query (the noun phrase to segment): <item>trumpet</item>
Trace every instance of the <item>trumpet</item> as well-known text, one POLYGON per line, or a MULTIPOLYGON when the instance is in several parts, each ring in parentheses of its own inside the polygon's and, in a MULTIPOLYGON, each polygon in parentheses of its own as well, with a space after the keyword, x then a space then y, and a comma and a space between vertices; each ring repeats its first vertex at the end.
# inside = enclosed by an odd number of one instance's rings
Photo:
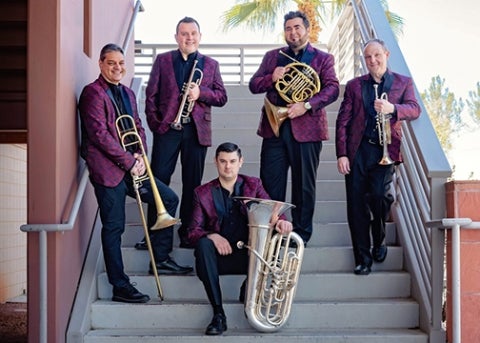
POLYGON ((141 138, 136 128, 135 122, 132 116, 125 114, 119 116, 116 120, 116 127, 119 138, 123 148, 127 151, 135 150, 136 151, 140 150, 146 168, 146 172, 143 176, 132 175, 134 189, 136 196, 136 200, 139 210, 146 241, 156 282, 159 298, 163 301, 163 293, 158 275, 148 230, 148 226, 145 217, 140 194, 140 189, 144 180, 149 180, 150 182, 157 212, 157 219, 155 223, 150 229, 155 230, 163 229, 176 224, 180 222, 179 219, 174 218, 168 214, 159 193, 141 138))
POLYGON ((182 91, 183 93, 180 105, 176 116, 174 121, 170 125, 172 129, 179 130, 183 129, 182 123, 185 119, 189 117, 194 107, 195 101, 188 101, 188 90, 193 80, 194 75, 197 71, 200 75, 199 78, 194 82, 199 86, 203 78, 203 74, 202 70, 196 67, 198 60, 195 60, 188 80, 183 86, 182 91))
MULTIPOLYGON (((388 144, 391 144, 391 130, 390 121, 391 115, 380 112, 378 112, 376 118, 376 124, 378 132, 379 138, 379 143, 383 148, 383 152, 381 160, 378 163, 381 165, 390 165, 395 162, 390 158, 388 151, 388 144)), ((378 91, 378 83, 373 85, 375 92, 375 100, 381 99, 384 100, 388 100, 388 96, 384 91, 379 98, 378 91)))

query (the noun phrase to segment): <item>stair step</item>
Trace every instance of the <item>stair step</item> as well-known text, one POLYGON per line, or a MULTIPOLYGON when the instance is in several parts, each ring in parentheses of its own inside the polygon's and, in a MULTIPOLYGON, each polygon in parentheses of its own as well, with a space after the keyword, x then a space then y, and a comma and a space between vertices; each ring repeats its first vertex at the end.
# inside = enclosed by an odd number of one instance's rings
POLYGON ((380 329, 373 332, 369 330, 303 330, 299 335, 298 330, 290 329, 284 329, 276 333, 263 334, 247 330, 228 330, 221 336, 214 337, 203 335, 203 330, 184 330, 180 331, 168 330, 143 329, 139 330, 117 329, 119 330, 97 330, 93 331, 86 336, 84 342, 89 343, 128 343, 140 341, 145 342, 167 342, 187 342, 192 343, 210 341, 218 341, 224 343, 250 343, 254 342, 265 343, 275 342, 278 343, 288 343, 292 342, 307 343, 337 343, 341 342, 358 343, 383 343, 387 342, 404 343, 428 343, 428 336, 418 330, 400 329, 380 329))
MULTIPOLYGON (((336 301, 340 302, 357 299, 385 299, 390 297, 399 299, 410 297, 410 277, 408 273, 402 271, 398 272, 375 272, 367 276, 358 276, 351 273, 341 273, 335 272, 318 274, 312 273, 302 273, 299 279, 295 298, 295 302, 336 301)), ((195 274, 177 276, 173 275, 159 275, 160 280, 165 300, 183 302, 207 301, 203 285, 195 274)), ((245 275, 225 275, 220 277, 223 300, 233 302, 238 299, 240 286, 245 279, 245 275)), ((136 287, 143 293, 148 294, 153 300, 159 297, 154 277, 149 275, 143 274, 130 275, 131 281, 136 283, 136 287)), ((112 289, 108 282, 106 273, 99 274, 98 295, 99 299, 110 300, 112 296, 112 289)))
POLYGON ((222 336, 206 336, 203 334, 204 330, 198 329, 181 330, 159 329, 113 329, 115 330, 104 329, 91 331, 84 339, 84 343, 128 343, 140 341, 143 343, 159 343, 157 342, 174 343, 184 342, 195 343, 202 343, 206 341, 228 343, 269 343, 273 342, 280 343, 289 343, 293 342, 304 343, 337 343, 341 342, 356 343, 383 343, 387 342, 404 343, 428 343, 428 336, 418 330, 412 329, 377 329, 373 331, 365 329, 344 329, 340 330, 328 329, 302 329, 300 334, 298 330, 284 328, 278 332, 265 334, 259 333, 249 329, 241 330, 233 330, 229 328, 222 336))
MULTIPOLYGON (((306 273, 321 272, 353 272, 354 262, 352 248, 348 246, 314 247, 316 246, 305 249, 302 267, 302 272, 306 273)), ((125 268, 127 273, 142 273, 146 271, 149 263, 149 256, 148 251, 139 251, 131 247, 125 247, 122 249, 125 268)), ((403 251, 402 247, 396 246, 389 246, 387 258, 384 262, 379 264, 375 263, 372 267, 372 271, 397 271, 403 269, 403 251)), ((186 265, 194 265, 193 249, 174 249, 171 255, 178 263, 186 265)))
MULTIPOLYGON (((369 299, 368 302, 362 301, 354 301, 296 302, 292 305, 290 317, 284 327, 299 330, 315 328, 320 329, 378 329, 382 328, 399 329, 414 328, 418 326, 418 304, 414 301, 407 299, 369 299)), ((91 319, 93 328, 98 329, 132 328, 141 329, 175 329, 179 330, 192 329, 204 330, 211 318, 212 314, 211 306, 206 301, 202 302, 180 303, 152 300, 146 304, 129 304, 98 300, 93 303, 91 319)), ((224 307, 227 318, 229 330, 250 329, 250 325, 245 317, 243 304, 236 302, 225 302, 224 307)))

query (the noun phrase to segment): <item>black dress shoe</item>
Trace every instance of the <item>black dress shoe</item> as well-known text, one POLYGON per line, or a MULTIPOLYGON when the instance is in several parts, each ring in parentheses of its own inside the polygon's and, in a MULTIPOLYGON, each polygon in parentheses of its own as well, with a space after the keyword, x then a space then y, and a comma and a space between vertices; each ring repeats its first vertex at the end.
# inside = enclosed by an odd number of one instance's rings
POLYGON ((372 250, 372 257, 374 261, 379 263, 383 262, 386 258, 387 254, 387 246, 383 245, 379 246, 381 247, 375 248, 375 246, 372 250))
POLYGON ((220 313, 214 315, 211 322, 208 326, 205 333, 207 335, 220 335, 225 331, 227 330, 227 324, 225 315, 224 315, 220 313))
POLYGON ((113 287, 113 294, 112 301, 131 303, 147 303, 151 298, 147 295, 139 292, 131 283, 123 287, 113 287))
POLYGON ((354 272, 357 275, 366 275, 370 274, 371 270, 370 266, 364 264, 360 264, 355 267, 354 272))
MULTIPOLYGON (((158 263, 156 263, 157 271, 158 274, 184 274, 189 273, 193 271, 193 268, 190 266, 181 266, 176 263, 173 259, 169 258, 168 259, 162 262, 158 263)), ((150 264, 149 273, 151 275, 155 274, 152 268, 150 264)))
POLYGON ((143 238, 143 239, 135 244, 135 249, 140 250, 148 250, 148 248, 145 238, 143 238))

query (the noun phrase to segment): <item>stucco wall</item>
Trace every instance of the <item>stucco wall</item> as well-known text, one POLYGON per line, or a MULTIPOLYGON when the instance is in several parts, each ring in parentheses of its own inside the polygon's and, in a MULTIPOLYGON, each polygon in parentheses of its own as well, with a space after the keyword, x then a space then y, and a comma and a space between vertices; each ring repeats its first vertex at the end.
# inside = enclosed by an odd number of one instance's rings
MULTIPOLYGON (((73 197, 76 193, 79 161, 78 148, 78 124, 77 101, 83 87, 99 75, 98 57, 101 47, 110 42, 122 45, 134 7, 134 0, 71 1, 67 0, 30 0, 28 6, 28 109, 28 223, 64 223, 68 218, 73 197)), ((65 334, 95 214, 96 204, 90 191, 90 196, 83 200, 79 217, 73 230, 66 232, 52 232, 47 234, 48 264, 48 342, 60 343, 65 341, 65 334)), ((28 310, 29 342, 37 342, 39 335, 39 316, 38 233, 28 233, 28 310)), ((127 58, 127 68, 133 72, 133 42, 131 42, 127 58)), ((130 73, 124 81, 129 85, 130 73)))

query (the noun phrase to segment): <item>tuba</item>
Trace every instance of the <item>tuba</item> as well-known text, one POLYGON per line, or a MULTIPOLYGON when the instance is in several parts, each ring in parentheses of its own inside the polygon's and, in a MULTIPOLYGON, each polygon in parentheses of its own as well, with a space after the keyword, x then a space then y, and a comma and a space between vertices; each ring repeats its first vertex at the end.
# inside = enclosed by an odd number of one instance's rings
MULTIPOLYGON (((282 99, 291 104, 305 101, 320 91, 321 83, 318 75, 314 69, 307 64, 299 62, 280 50, 279 53, 291 59, 293 62, 285 66, 287 70, 281 79, 277 80, 275 87, 282 99)), ((287 107, 274 106, 269 100, 265 98, 265 109, 268 120, 274 133, 278 138, 279 134, 279 130, 281 125, 287 117, 287 107)))
POLYGON ((244 309, 248 322, 252 327, 261 332, 273 332, 278 330, 288 321, 299 278, 304 249, 304 242, 298 234, 292 232, 285 236, 278 233, 272 236, 274 224, 282 213, 294 206, 287 203, 271 200, 243 197, 235 197, 244 201, 248 210, 249 240, 248 245, 241 241, 236 244, 238 248, 247 248, 249 252, 249 262, 244 309), (291 242, 295 243, 295 248, 290 248, 291 242))
MULTIPOLYGON (((379 112, 376 117, 376 124, 379 137, 379 143, 383 148, 383 152, 381 160, 378 163, 381 165, 390 165, 395 162, 390 158, 388 151, 388 144, 391 144, 391 128, 390 121, 391 115, 379 112)), ((386 101, 388 98, 386 93, 383 93, 379 98, 378 91, 378 83, 373 85, 375 92, 375 100, 381 99, 386 101)))
POLYGON ((141 138, 137 131, 134 119, 131 115, 125 114, 119 116, 116 120, 116 127, 119 138, 123 148, 127 151, 136 150, 140 150, 146 169, 146 173, 142 176, 138 176, 132 175, 134 189, 139 210, 146 241, 155 278, 160 299, 163 300, 163 294, 158 275, 155 261, 149 235, 148 228, 144 213, 140 194, 140 190, 143 181, 148 180, 150 181, 157 212, 157 219, 155 223, 150 229, 153 230, 158 230, 180 223, 179 219, 173 218, 168 214, 159 193, 141 138))

